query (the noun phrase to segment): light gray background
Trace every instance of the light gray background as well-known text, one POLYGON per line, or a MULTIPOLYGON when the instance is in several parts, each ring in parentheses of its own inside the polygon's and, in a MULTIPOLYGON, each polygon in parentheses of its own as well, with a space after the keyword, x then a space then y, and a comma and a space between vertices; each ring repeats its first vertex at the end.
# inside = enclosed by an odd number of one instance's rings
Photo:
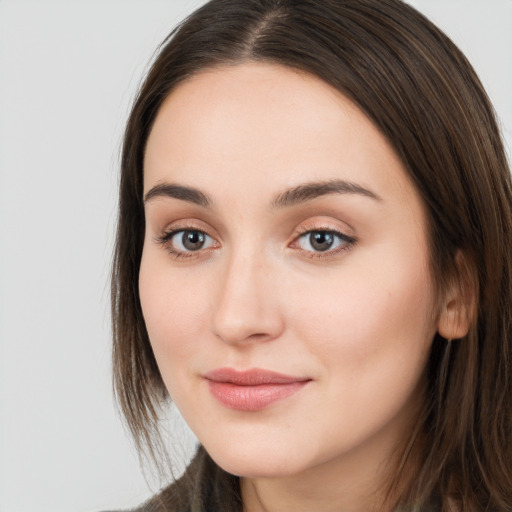
MULTIPOLYGON (((173 26, 202 0, 0 0, 0 512, 82 512, 134 506, 156 490, 158 482, 150 479, 148 486, 114 409, 111 396, 108 277, 114 226, 119 144, 130 101, 155 48, 173 26)), ((509 148, 512 140, 512 0, 417 0, 411 2, 440 25, 466 53, 481 76, 501 118, 509 148)), ((185 450, 190 442, 185 430, 180 436, 179 448, 185 450)))

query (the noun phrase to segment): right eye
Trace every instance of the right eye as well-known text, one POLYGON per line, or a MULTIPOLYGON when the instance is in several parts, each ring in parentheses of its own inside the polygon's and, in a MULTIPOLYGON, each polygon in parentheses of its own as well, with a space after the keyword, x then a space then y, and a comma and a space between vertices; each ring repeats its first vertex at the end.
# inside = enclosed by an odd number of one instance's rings
POLYGON ((168 250, 172 255, 186 257, 196 252, 214 247, 215 243, 214 239, 206 233, 200 230, 194 229, 181 229, 169 232, 163 235, 159 240, 168 250))

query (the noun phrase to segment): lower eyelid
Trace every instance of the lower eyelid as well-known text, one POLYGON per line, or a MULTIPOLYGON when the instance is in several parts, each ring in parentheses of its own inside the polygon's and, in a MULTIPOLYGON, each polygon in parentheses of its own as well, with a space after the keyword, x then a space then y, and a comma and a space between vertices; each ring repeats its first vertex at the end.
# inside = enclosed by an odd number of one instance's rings
POLYGON ((216 239, 205 230, 197 227, 188 225, 190 226, 176 226, 165 231, 155 238, 155 242, 163 248, 173 259, 192 260, 198 258, 206 257, 213 250, 219 247, 219 244, 216 239), (192 250, 182 249, 178 247, 173 242, 173 238, 178 235, 182 234, 187 232, 198 232, 203 234, 206 240, 205 247, 201 247, 196 250, 192 250))
POLYGON ((305 256, 309 258, 321 258, 334 257, 340 253, 345 252, 351 249, 357 241, 354 237, 345 234, 337 230, 330 228, 309 227, 305 230, 300 232, 294 239, 290 246, 297 249, 305 256), (339 245, 333 249, 328 249, 324 251, 316 251, 313 249, 305 249, 299 246, 297 246, 301 238, 316 232, 330 233, 339 239, 339 245))

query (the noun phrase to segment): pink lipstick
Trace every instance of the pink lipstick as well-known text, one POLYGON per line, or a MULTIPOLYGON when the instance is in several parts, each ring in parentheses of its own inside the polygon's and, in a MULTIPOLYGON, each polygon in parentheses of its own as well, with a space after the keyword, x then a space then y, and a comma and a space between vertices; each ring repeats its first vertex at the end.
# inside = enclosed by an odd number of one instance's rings
POLYGON ((277 401, 290 397, 304 387, 312 379, 300 377, 289 376, 261 369, 252 369, 245 371, 238 371, 231 368, 219 368, 208 373, 203 376, 208 382, 210 391, 215 398, 226 407, 242 411, 258 411, 277 401))

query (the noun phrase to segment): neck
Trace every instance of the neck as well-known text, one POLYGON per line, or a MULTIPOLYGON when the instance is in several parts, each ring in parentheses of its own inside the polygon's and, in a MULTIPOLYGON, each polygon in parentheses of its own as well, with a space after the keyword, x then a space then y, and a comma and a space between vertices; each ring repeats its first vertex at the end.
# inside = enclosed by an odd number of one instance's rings
POLYGON ((386 498, 386 484, 389 480, 391 465, 385 462, 391 459, 385 456, 375 458, 375 452, 366 457, 362 454, 354 454, 341 461, 331 461, 295 475, 269 478, 243 478, 241 482, 241 491, 244 504, 244 512, 308 512, 319 509, 323 512, 391 512, 396 504, 386 498))
MULTIPOLYGON (((241 481, 241 491, 245 512, 308 512, 319 509, 323 512, 390 512, 395 510, 400 495, 408 481, 394 482, 393 478, 403 455, 404 440, 412 431, 412 423, 406 422, 403 429, 394 430, 393 435, 388 431, 381 431, 365 444, 339 456, 312 466, 305 470, 293 475, 282 475, 244 477, 241 481)), ((419 463, 420 437, 413 443, 400 473, 403 477, 408 475, 412 478, 419 463)))

